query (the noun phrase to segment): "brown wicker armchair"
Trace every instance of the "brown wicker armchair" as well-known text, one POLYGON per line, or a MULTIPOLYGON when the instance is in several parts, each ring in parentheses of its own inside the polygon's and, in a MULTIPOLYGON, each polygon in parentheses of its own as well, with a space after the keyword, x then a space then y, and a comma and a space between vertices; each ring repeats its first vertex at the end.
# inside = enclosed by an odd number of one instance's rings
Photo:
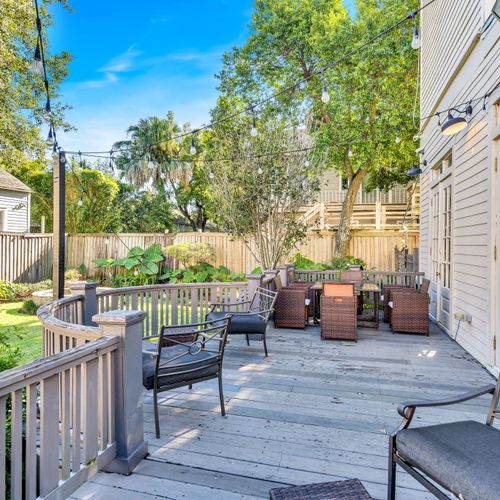
POLYGON ((390 317, 391 327, 394 332, 414 333, 419 334, 429 335, 429 305, 430 301, 428 293, 423 293, 400 289, 391 291, 391 300, 389 304, 391 311, 390 317))
POLYGON ((323 283, 323 293, 321 299, 321 338, 326 339, 349 340, 357 341, 357 299, 354 293, 354 284, 350 283, 323 283))
POLYGON ((307 294, 308 290, 304 288, 292 288, 286 287, 279 290, 275 305, 274 318, 275 327, 280 328, 299 328, 304 329, 308 321, 308 309, 310 301, 307 294))
POLYGON ((429 279, 423 279, 422 283, 418 289, 401 285, 386 285, 383 287, 384 293, 383 297, 384 315, 384 322, 391 324, 391 311, 392 293, 395 291, 401 291, 424 294, 427 294, 429 289, 430 283, 429 279))
MULTIPOLYGON (((350 269, 352 270, 342 271, 340 274, 340 281, 353 282, 358 286, 361 286, 364 280, 362 270, 356 270, 350 269)), ((363 293, 356 296, 357 302, 357 306, 358 314, 361 314, 363 311, 363 306, 364 302, 363 297, 363 293)))

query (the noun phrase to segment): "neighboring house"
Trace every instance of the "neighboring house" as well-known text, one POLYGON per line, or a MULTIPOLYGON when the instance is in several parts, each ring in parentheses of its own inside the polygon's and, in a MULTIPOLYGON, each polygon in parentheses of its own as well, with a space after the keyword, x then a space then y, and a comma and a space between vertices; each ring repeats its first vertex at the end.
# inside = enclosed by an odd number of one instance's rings
MULTIPOLYGON (((356 229, 401 229, 403 220, 408 227, 417 228, 419 215, 419 189, 413 190, 413 184, 407 187, 399 185, 386 192, 378 190, 368 191, 362 186, 358 193, 352 220, 352 227, 356 229)), ((327 172, 323 177, 321 190, 316 201, 303 209, 304 219, 308 224, 319 229, 334 229, 339 222, 342 206, 347 190, 347 179, 341 177, 335 170, 327 172)))
POLYGON ((30 207, 32 190, 18 179, 6 171, 0 168, 0 232, 9 232, 24 233, 29 232, 30 226, 30 207))
MULTIPOLYGON (((447 119, 447 109, 456 108, 464 112, 468 102, 495 89, 500 80, 500 21, 491 13, 496 0, 438 0, 421 12, 421 72, 422 160, 428 160, 420 179, 421 203, 420 225, 421 229, 420 268, 431 280, 431 316, 443 329, 491 371, 498 373, 500 365, 500 266, 497 254, 500 250, 500 187, 498 170, 500 153, 500 88, 496 88, 487 100, 474 100, 472 114, 459 114, 452 110, 454 117, 465 117, 468 123, 464 129, 453 135, 445 135, 441 127, 447 119), (438 117, 424 118, 444 110, 439 124, 438 117)), ((496 9, 500 9, 500 2, 496 2, 496 9)))

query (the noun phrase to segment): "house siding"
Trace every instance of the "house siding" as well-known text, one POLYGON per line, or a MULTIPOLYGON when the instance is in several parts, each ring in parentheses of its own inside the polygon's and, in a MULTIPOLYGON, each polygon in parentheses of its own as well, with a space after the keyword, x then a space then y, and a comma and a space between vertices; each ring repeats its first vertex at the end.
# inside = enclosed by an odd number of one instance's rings
POLYGON ((16 232, 20 233, 29 232, 30 224, 29 207, 30 209, 30 195, 29 193, 0 190, 0 210, 5 210, 7 214, 7 226, 6 231, 11 232, 16 232), (24 206, 22 208, 16 209, 14 208, 23 202, 24 206))
MULTIPOLYGON (((451 137, 443 137, 436 117, 425 120, 421 142, 428 165, 421 178, 421 268, 435 284, 436 277, 431 275, 432 268, 430 255, 432 227, 430 209, 432 169, 443 156, 451 151, 453 156, 452 179, 453 204, 452 221, 452 273, 451 286, 452 314, 449 332, 461 345, 486 366, 493 368, 492 315, 491 288, 494 284, 492 277, 493 248, 492 219, 491 119, 493 106, 500 93, 496 92, 487 102, 488 112, 482 112, 482 102, 476 102, 469 125, 463 132, 451 137), (459 323, 452 313, 464 312, 472 315, 472 321, 459 323)), ((421 111, 422 117, 467 101, 490 91, 500 78, 500 23, 496 20, 482 33, 484 17, 483 0, 442 0, 423 10, 421 21, 422 43, 421 86, 421 111)))

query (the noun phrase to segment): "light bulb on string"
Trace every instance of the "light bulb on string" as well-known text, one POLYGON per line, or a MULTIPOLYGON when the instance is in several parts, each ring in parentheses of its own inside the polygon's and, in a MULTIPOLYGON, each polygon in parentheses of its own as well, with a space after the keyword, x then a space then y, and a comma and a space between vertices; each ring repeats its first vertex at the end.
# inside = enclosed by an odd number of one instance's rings
POLYGON ((322 88, 321 100, 324 104, 328 104, 330 100, 330 97, 326 83, 324 81, 322 88))
POLYGON ((260 166, 257 170, 258 175, 262 175, 263 174, 263 170, 260 166))
POLYGON ((399 144, 401 142, 401 138, 398 134, 395 139, 396 144, 399 144))
POLYGON ((78 202, 77 200, 77 204, 80 208, 83 204, 83 202, 82 198, 79 198, 78 202))
POLYGON ((258 131, 256 125, 256 120, 255 113, 253 113, 253 118, 252 127, 250 133, 250 134, 252 137, 256 137, 258 135, 258 131))
POLYGON ((54 137, 52 129, 52 126, 49 127, 49 132, 46 141, 46 146, 49 148, 53 148, 54 144, 54 137))
POLYGON ((39 41, 37 41, 37 45, 35 49, 33 61, 30 64, 29 68, 31 72, 37 75, 42 75, 44 71, 41 55, 40 44, 39 46, 39 41))
POLYGON ((351 146, 349 146, 348 151, 348 158, 352 158, 353 156, 353 150, 352 152, 351 146))
POLYGON ((416 21, 415 21, 411 46, 412 48, 416 50, 420 49, 421 45, 421 40, 416 21))
POLYGON ((194 156, 196 153, 196 149, 195 145, 194 138, 191 139, 191 144, 189 152, 190 152, 190 155, 194 156))
POLYGON ((304 167, 307 168, 310 166, 310 162, 309 159, 306 159, 304 163, 304 167))
POLYGON ((209 179, 214 179, 215 175, 213 171, 211 169, 208 175, 209 179))

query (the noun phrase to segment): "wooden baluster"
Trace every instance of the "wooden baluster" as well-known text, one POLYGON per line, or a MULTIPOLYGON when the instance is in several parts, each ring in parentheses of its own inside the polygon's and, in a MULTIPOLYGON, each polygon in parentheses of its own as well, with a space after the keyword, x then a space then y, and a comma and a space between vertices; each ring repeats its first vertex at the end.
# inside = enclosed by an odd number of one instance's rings
POLYGON ((99 371, 98 386, 99 390, 98 394, 99 414, 99 450, 102 451, 106 448, 108 441, 108 415, 109 397, 108 390, 109 386, 108 377, 108 372, 107 355, 99 356, 99 371))
POLYGON ((87 464, 96 458, 98 449, 98 389, 97 385, 98 381, 98 360, 94 359, 87 362, 83 367, 83 389, 84 397, 83 420, 83 448, 84 464, 87 464))
POLYGON ((115 373, 115 369, 114 365, 115 361, 116 352, 117 351, 106 353, 106 362, 108 378, 107 379, 108 407, 108 415, 107 419, 108 423, 108 444, 115 442, 115 411, 114 400, 115 396, 113 374, 115 373))
POLYGON ((6 498, 6 484, 5 480, 6 476, 6 465, 5 461, 6 457, 5 455, 6 445, 6 404, 7 396, 2 396, 4 397, 0 397, 0 494, 1 498, 6 498))
POLYGON ((37 495, 36 493, 37 477, 37 403, 37 384, 32 384, 26 387, 26 427, 25 478, 26 500, 36 499, 37 495))
POLYGON ((70 428, 71 400, 71 370, 66 370, 60 374, 61 380, 61 400, 60 411, 61 433, 61 479, 67 479, 70 475, 70 462, 71 440, 70 428))
POLYGON ((171 292, 171 323, 169 324, 175 325, 179 324, 178 321, 178 289, 172 289, 171 292))
POLYGON ((59 373, 41 381, 40 386, 40 412, 41 416, 40 431, 40 496, 44 496, 51 492, 58 485, 59 457, 59 373))
POLYGON ((10 394, 11 396, 11 468, 10 472, 11 478, 11 494, 10 498, 13 500, 22 499, 22 478, 23 458, 22 454, 23 434, 22 395, 22 388, 10 394))
POLYGON ((199 315, 198 304, 198 294, 200 289, 196 287, 190 289, 191 297, 191 323, 196 323, 200 321, 199 315))
POLYGON ((81 365, 73 367, 72 372, 72 470, 75 472, 80 469, 81 459, 81 397, 82 393, 81 384, 81 365))

